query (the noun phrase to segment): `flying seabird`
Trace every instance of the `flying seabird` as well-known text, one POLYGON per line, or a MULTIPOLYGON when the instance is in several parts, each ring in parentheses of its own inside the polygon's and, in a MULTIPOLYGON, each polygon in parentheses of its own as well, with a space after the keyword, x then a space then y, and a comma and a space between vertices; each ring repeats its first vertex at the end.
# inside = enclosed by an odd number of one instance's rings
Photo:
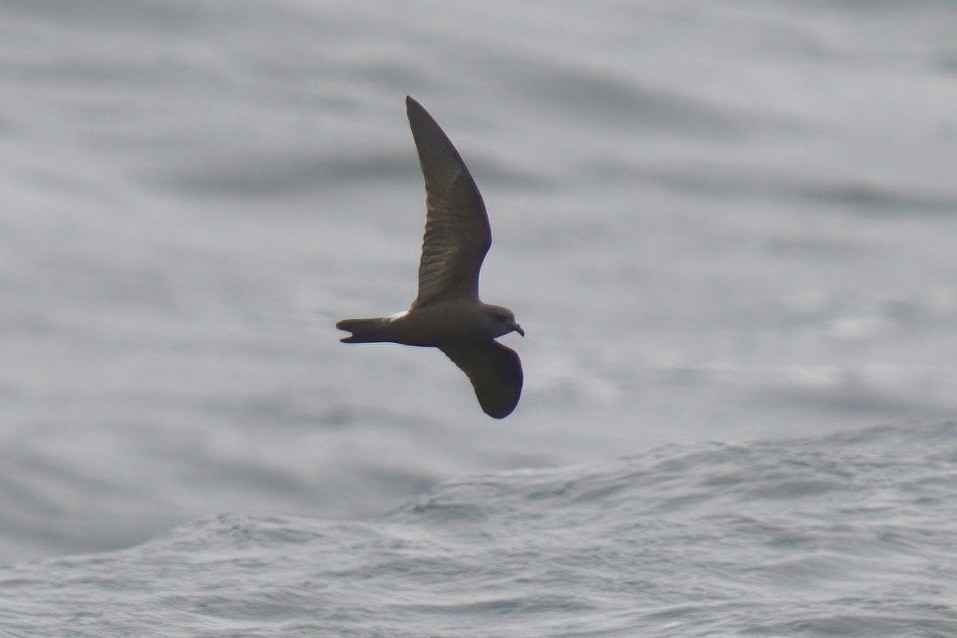
POLYGON ((519 354, 494 340, 513 331, 525 335, 509 308, 482 303, 478 296, 480 268, 491 243, 490 225, 482 197, 462 158, 438 124, 418 102, 406 96, 407 113, 425 181, 427 217, 418 275, 418 293, 408 310, 390 317, 341 320, 335 326, 352 334, 340 340, 345 343, 391 342, 413 346, 440 348, 469 378, 483 411, 494 418, 504 418, 513 411, 519 400, 523 382, 523 374, 519 354))

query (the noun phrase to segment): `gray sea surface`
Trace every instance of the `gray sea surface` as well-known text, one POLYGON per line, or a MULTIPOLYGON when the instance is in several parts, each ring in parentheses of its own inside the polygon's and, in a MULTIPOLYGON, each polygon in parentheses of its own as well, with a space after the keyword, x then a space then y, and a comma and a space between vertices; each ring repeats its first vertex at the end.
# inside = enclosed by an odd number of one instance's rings
POLYGON ((957 3, 663 1, 354 3, 317 0, 11 1, 0 3, 0 589, 0 635, 23 636, 834 636, 957 636, 957 179, 957 3), (442 124, 470 167, 489 209, 494 241, 481 276, 483 300, 511 307, 528 334, 503 338, 523 359, 526 390, 515 414, 499 423, 481 413, 466 377, 436 350, 339 344, 336 319, 397 313, 412 299, 424 220, 424 191, 402 103, 410 93, 442 124))
POLYGON ((143 544, 103 553, 70 555, 20 565, 0 571, 0 625, 12 636, 477 636, 957 636, 954 584, 957 580, 957 424, 933 427, 877 427, 818 437, 756 441, 746 445, 707 444, 665 447, 600 466, 512 471, 456 478, 388 513, 361 520, 334 520, 312 516, 227 514, 188 523, 143 544))

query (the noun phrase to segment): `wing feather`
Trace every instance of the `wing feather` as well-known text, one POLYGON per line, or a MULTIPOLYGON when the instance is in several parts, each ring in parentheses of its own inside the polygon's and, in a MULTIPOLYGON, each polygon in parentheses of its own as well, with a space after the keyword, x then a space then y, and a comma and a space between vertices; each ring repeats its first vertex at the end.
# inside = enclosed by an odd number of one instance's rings
POLYGON ((479 275, 482 263, 491 243, 490 225, 482 197, 464 162, 452 143, 435 121, 422 106, 410 97, 406 97, 407 111, 425 182, 427 217, 420 263, 418 295, 412 307, 459 298, 478 298, 479 275))
POLYGON ((516 352, 493 340, 475 342, 458 342, 442 344, 439 347, 470 379, 482 409, 490 416, 500 419, 509 415, 515 408, 520 398, 523 382, 523 375, 520 358, 516 352))

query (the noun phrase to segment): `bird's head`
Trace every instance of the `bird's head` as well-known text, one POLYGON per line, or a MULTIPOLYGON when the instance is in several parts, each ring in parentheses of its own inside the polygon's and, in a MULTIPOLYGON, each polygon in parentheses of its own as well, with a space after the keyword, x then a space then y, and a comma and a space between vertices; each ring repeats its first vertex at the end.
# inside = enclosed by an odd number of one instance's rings
POLYGON ((509 309, 504 307, 492 305, 485 305, 485 312, 486 326, 489 331, 491 336, 494 338, 513 332, 517 332, 524 337, 525 333, 521 326, 516 321, 513 312, 509 309))

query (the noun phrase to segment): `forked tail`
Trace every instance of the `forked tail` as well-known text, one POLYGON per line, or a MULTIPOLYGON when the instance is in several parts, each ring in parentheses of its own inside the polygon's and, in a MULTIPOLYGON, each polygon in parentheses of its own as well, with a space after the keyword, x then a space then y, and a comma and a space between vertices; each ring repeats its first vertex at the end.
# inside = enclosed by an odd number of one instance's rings
POLYGON ((347 319, 339 321, 336 325, 338 329, 351 332, 351 336, 342 338, 340 341, 344 343, 362 343, 390 341, 383 328, 390 323, 388 318, 368 318, 366 319, 347 319))

